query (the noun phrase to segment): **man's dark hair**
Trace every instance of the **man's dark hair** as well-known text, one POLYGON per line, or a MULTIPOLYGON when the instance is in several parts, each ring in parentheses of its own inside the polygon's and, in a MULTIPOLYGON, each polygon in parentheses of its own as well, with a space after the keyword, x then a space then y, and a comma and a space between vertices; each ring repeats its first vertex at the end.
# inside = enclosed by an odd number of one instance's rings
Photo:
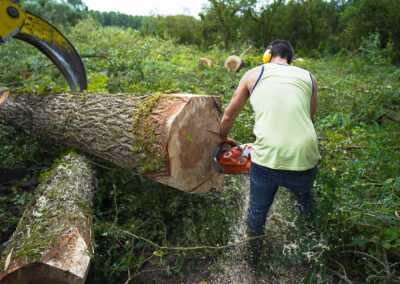
POLYGON ((275 41, 271 42, 268 48, 271 50, 271 56, 274 57, 279 56, 282 58, 288 59, 287 60, 288 65, 292 62, 294 55, 294 51, 292 46, 290 42, 286 40, 273 40, 275 41))

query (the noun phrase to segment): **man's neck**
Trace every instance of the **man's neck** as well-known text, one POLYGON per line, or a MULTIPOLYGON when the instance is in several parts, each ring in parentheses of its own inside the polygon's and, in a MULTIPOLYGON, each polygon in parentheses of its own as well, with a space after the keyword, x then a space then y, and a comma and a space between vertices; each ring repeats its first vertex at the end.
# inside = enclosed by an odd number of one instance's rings
POLYGON ((277 57, 273 57, 270 62, 273 63, 284 64, 288 65, 287 59, 286 58, 282 58, 279 56, 275 56, 277 57))

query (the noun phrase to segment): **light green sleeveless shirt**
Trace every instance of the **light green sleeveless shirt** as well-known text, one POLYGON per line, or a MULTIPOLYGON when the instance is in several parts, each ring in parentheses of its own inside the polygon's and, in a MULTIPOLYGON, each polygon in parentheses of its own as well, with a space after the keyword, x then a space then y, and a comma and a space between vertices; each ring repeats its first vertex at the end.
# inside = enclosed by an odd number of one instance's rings
POLYGON ((310 117, 310 103, 313 90, 313 85, 310 72, 298 67, 273 63, 263 64, 263 70, 250 96, 250 102, 255 113, 255 121, 254 132, 256 139, 254 145, 254 149, 251 154, 251 160, 256 164, 274 169, 293 170, 301 171, 312 168, 317 164, 320 157, 318 150, 318 142, 315 130, 310 117))

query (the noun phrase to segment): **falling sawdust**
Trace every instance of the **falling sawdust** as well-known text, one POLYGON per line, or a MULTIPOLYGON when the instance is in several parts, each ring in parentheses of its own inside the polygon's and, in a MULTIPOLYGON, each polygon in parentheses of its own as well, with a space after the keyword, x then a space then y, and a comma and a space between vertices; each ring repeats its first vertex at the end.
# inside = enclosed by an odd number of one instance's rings
MULTIPOLYGON (((245 260, 245 245, 241 245, 233 248, 231 252, 232 257, 224 257, 220 260, 222 263, 218 274, 212 276, 208 283, 216 284, 229 283, 245 284, 262 283, 303 283, 310 271, 311 265, 306 263, 300 265, 296 265, 289 263, 284 263, 284 265, 274 265, 272 262, 265 271, 256 270, 250 266, 245 260)), ((282 200, 286 200, 290 197, 288 192, 283 189, 279 189, 277 194, 274 203, 269 212, 265 230, 270 236, 264 240, 264 244, 270 248, 268 252, 272 250, 280 250, 282 254, 286 252, 289 253, 296 249, 296 243, 290 241, 290 237, 287 237, 287 232, 296 228, 294 222, 287 221, 282 211, 284 206, 279 206, 282 200)), ((239 241, 248 237, 246 233, 246 223, 247 211, 249 200, 249 175, 243 175, 237 178, 241 179, 242 189, 242 203, 240 209, 242 213, 237 225, 233 230, 231 234, 231 242, 239 241)), ((264 255, 264 259, 269 257, 264 255)))

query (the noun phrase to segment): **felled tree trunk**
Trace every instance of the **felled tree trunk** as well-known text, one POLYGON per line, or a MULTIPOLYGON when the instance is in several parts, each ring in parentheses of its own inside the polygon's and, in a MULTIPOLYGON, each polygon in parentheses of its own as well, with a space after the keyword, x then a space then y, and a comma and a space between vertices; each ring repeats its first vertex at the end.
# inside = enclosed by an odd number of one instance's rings
POLYGON ((0 264, 0 283, 84 283, 89 267, 90 255, 93 251, 91 244, 91 209, 94 192, 97 182, 86 159, 75 154, 67 154, 56 166, 38 188, 35 195, 26 208, 24 213, 2 256, 0 264))
POLYGON ((224 177, 214 168, 212 160, 218 138, 221 113, 221 102, 217 97, 182 94, 159 94, 140 96, 128 94, 74 93, 52 94, 14 94, 10 93, 8 99, 0 108, 0 119, 9 124, 27 129, 61 144, 75 147, 81 150, 114 163, 141 175, 147 176, 157 181, 188 192, 197 193, 206 192, 213 188, 222 189, 224 177))

